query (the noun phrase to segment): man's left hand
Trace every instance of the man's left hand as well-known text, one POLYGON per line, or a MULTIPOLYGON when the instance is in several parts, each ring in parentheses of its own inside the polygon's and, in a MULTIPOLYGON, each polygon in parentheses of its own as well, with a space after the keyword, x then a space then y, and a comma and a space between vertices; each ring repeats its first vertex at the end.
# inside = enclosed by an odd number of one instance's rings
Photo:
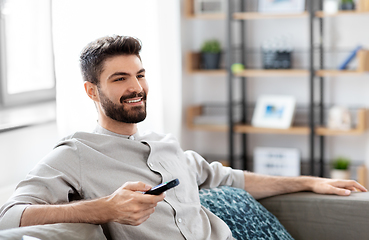
POLYGON ((313 181, 311 190, 316 193, 325 194, 334 194, 343 196, 347 196, 351 194, 351 191, 356 191, 367 192, 367 189, 357 182, 353 180, 344 180, 332 179, 318 178, 314 178, 313 181))

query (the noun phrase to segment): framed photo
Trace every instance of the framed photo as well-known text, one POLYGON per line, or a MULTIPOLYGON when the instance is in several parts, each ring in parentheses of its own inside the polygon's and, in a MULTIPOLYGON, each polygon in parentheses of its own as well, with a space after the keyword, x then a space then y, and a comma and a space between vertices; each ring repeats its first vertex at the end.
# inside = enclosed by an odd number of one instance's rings
POLYGON ((257 147, 254 151, 254 172, 256 173, 269 175, 280 176, 300 176, 301 169, 300 158, 300 152, 298 149, 288 148, 275 148, 257 147))
POLYGON ((294 115, 295 109, 295 104, 296 102, 294 96, 274 95, 263 95, 258 98, 252 119, 252 126, 258 127, 287 129, 291 126, 294 115))
POLYGON ((197 14, 218 13, 224 13, 225 11, 225 0, 195 0, 194 9, 194 13, 197 14))
POLYGON ((305 0, 259 0, 258 9, 259 12, 268 13, 299 13, 305 11, 305 0))

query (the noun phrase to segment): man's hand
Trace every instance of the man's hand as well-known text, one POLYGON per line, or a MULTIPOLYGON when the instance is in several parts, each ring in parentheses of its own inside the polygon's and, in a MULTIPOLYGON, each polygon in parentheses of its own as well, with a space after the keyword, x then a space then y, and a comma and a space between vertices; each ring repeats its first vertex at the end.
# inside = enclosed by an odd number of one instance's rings
POLYGON ((347 196, 351 194, 351 191, 356 191, 367 192, 367 189, 357 182, 353 180, 338 180, 334 179, 318 178, 313 178, 312 181, 311 190, 316 193, 325 194, 334 194, 343 196, 347 196))
POLYGON ((109 208, 112 213, 112 221, 124 224, 137 226, 146 221, 149 217, 155 210, 158 203, 164 199, 165 195, 164 193, 156 196, 154 195, 147 195, 140 193, 151 189, 151 186, 145 184, 141 182, 128 182, 118 189, 111 195, 108 197, 107 201, 109 208))

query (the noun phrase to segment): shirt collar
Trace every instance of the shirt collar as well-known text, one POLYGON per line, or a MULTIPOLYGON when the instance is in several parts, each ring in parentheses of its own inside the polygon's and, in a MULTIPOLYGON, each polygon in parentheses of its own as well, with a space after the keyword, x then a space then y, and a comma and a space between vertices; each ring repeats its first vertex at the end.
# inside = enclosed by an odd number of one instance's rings
POLYGON ((101 126, 102 125, 97 124, 96 129, 95 127, 94 133, 96 133, 106 135, 115 136, 124 138, 133 140, 137 139, 139 135, 139 131, 137 130, 135 134, 131 135, 124 135, 113 132, 106 129, 101 126))

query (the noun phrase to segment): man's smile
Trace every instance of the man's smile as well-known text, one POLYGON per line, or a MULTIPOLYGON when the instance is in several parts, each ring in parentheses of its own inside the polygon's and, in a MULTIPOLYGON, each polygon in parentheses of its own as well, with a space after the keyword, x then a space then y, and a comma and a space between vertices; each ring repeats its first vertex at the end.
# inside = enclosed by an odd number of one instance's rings
POLYGON ((143 103, 143 98, 141 97, 137 98, 128 99, 124 100, 124 103, 132 104, 137 105, 143 103))

